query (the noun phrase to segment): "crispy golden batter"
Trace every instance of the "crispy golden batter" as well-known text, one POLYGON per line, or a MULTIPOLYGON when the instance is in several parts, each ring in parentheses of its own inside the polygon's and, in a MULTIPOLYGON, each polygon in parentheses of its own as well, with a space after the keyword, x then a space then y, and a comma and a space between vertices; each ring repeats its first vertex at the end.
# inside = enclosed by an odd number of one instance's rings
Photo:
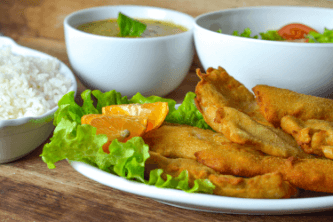
POLYGON ((195 127, 185 125, 169 124, 164 124, 160 128, 151 131, 142 136, 144 140, 149 146, 151 151, 157 152, 164 156, 174 158, 185 158, 196 159, 194 153, 198 151, 212 148, 215 146, 225 142, 231 142, 220 133, 216 133, 210 130, 206 130, 195 127))
POLYGON ((196 70, 197 74, 201 80, 197 85, 195 90, 196 96, 196 101, 197 106, 201 113, 205 113, 204 117, 206 121, 209 125, 214 125, 214 118, 217 108, 224 107, 231 107, 236 109, 248 115, 255 120, 265 125, 271 125, 264 117, 259 111, 259 107, 256 103, 254 96, 245 86, 236 80, 226 72, 226 70, 219 66, 218 69, 208 68, 206 73, 201 73, 200 68, 196 70))
POLYGON ((333 159, 333 122, 326 121, 322 120, 318 120, 314 119, 303 121, 297 118, 287 115, 289 116, 284 116, 281 120, 281 126, 283 130, 290 134, 295 138, 297 142, 306 153, 315 154, 320 156, 324 156, 330 159, 333 159))
POLYGON ((280 122, 282 117, 286 115, 294 116, 302 120, 315 119, 325 120, 329 121, 333 121, 333 100, 329 99, 306 95, 294 92, 286 89, 282 89, 270 86, 262 85, 256 85, 253 89, 257 102, 260 107, 261 112, 270 123, 277 127, 280 126, 280 122))
POLYGON ((283 175, 283 179, 289 182, 295 186, 307 190, 333 193, 333 161, 328 159, 318 159, 314 158, 310 159, 299 159, 294 157, 284 158, 266 155, 245 146, 233 143, 227 143, 216 149, 199 151, 195 154, 199 162, 213 169, 222 174, 226 174, 249 177, 275 172, 279 172, 283 175))
POLYGON ((166 174, 176 177, 184 170, 188 171, 190 188, 194 185, 194 180, 199 179, 209 179, 216 187, 213 194, 225 196, 248 198, 268 198, 272 199, 283 198, 288 198, 296 193, 296 190, 289 182, 283 181, 281 173, 273 173, 251 178, 244 178, 227 175, 223 175, 219 174, 210 168, 198 163, 196 160, 180 158, 174 159, 170 159, 162 156, 154 152, 150 152, 150 157, 146 162, 146 171, 148 171, 159 168, 164 170, 162 177, 166 178, 166 174))
POLYGON ((255 100, 254 95, 241 84, 233 78, 223 69, 220 67, 216 70, 211 68, 207 70, 207 74, 203 74, 197 69, 197 73, 201 80, 196 87, 196 103, 198 108, 202 113, 206 122, 216 131, 222 133, 231 141, 240 144, 252 144, 254 149, 260 150, 265 153, 276 156, 289 157, 289 156, 308 157, 298 146, 296 142, 292 137, 281 130, 275 128, 269 123, 268 123, 260 112, 255 100))
POLYGON ((218 108, 214 122, 219 123, 217 131, 221 132, 228 138, 232 141, 239 144, 243 144, 256 145, 251 147, 255 149, 274 156, 280 156, 284 157, 295 156, 305 158, 310 158, 310 156, 303 152, 298 146, 296 142, 292 137, 281 130, 270 126, 266 126, 259 123, 255 121, 247 115, 232 108, 226 107, 222 108, 218 108))

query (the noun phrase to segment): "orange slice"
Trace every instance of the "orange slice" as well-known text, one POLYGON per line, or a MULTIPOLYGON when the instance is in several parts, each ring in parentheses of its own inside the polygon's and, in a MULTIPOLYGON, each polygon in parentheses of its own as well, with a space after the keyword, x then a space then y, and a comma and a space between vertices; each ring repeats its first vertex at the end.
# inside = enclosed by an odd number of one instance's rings
POLYGON ((147 132, 148 131, 157 128, 163 123, 165 118, 167 115, 169 110, 168 103, 166 102, 154 102, 156 103, 134 104, 113 105, 107 106, 102 108, 102 113, 106 115, 120 115, 135 116, 145 118, 149 119, 148 120, 147 132))
POLYGON ((125 115, 113 115, 93 114, 84 115, 81 119, 81 124, 88 124, 93 126, 97 128, 96 134, 103 134, 107 135, 108 139, 107 143, 103 145, 103 150, 109 154, 109 150, 108 148, 113 139, 117 139, 121 142, 125 142, 131 138, 138 136, 142 136, 146 132, 148 120, 145 118, 138 116, 134 117, 125 115))

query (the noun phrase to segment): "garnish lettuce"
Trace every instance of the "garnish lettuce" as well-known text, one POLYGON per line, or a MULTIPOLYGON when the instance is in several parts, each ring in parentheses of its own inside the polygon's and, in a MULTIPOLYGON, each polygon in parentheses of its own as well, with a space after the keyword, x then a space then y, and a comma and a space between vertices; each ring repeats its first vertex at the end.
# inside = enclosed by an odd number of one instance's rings
POLYGON ((331 30, 330 30, 326 28, 325 29, 323 33, 318 33, 311 31, 306 38, 310 40, 308 41, 311 43, 333 43, 333 29, 331 30))
POLYGON ((169 112, 166 117, 165 121, 171 123, 175 123, 187 125, 194 126, 205 129, 212 129, 204 120, 202 115, 194 103, 195 93, 189 91, 185 96, 182 104, 177 109, 175 108, 176 102, 171 99, 162 98, 157 96, 152 96, 147 98, 138 93, 131 98, 130 103, 151 103, 159 101, 162 102, 168 102, 169 106, 169 112))
POLYGON ((275 30, 268 30, 268 31, 264 33, 260 33, 261 39, 264 40, 280 41, 284 41, 285 39, 279 35, 277 31, 275 30))
MULTIPOLYGON (((325 28, 324 32, 323 33, 319 33, 312 31, 311 31, 308 35, 304 37, 309 40, 309 43, 333 43, 333 28, 332 30, 325 28)), ((280 36, 276 30, 269 30, 266 32, 259 33, 260 35, 262 40, 282 41, 286 40, 284 38, 280 36)), ((234 31, 232 35, 242 37, 249 38, 258 39, 258 35, 252 36, 251 37, 252 32, 250 28, 245 28, 243 32, 239 34, 240 33, 236 30, 234 31)), ((220 29, 216 31, 219 33, 223 33, 221 29, 220 29)))
POLYGON ((119 37, 140 37, 143 32, 144 32, 146 28, 146 24, 140 22, 125 15, 120 12, 119 12, 117 20, 118 25, 120 30, 119 37))
POLYGON ((84 104, 80 106, 74 101, 74 92, 70 92, 63 96, 58 104, 59 108, 56 112, 54 118, 54 124, 56 127, 49 143, 45 144, 41 155, 42 159, 47 165, 51 169, 55 168, 55 163, 61 160, 78 161, 89 164, 107 172, 118 175, 127 179, 136 181, 162 188, 171 188, 183 190, 187 192, 197 192, 212 193, 215 187, 208 179, 202 179, 194 181, 194 185, 191 189, 188 184, 188 173, 185 169, 178 177, 167 176, 165 181, 161 176, 164 170, 160 169, 152 170, 147 181, 144 176, 145 162, 149 157, 149 147, 144 142, 141 137, 135 137, 124 143, 114 140, 109 147, 110 154, 104 152, 102 146, 107 142, 107 136, 102 134, 96 135, 96 128, 87 124, 81 125, 81 117, 86 114, 93 113, 100 113, 103 106, 118 104, 141 103, 157 102, 158 101, 168 102, 169 106, 169 113, 165 121, 190 125, 205 128, 209 128, 207 124, 205 123, 201 114, 196 108, 194 102, 195 93, 191 92, 187 94, 183 102, 178 109, 175 108, 176 102, 171 99, 167 99, 155 96, 145 97, 138 93, 130 99, 121 96, 120 92, 112 91, 104 93, 97 90, 86 90, 81 95, 84 104), (96 99, 96 106, 94 106, 94 100, 92 96, 96 99))
MULTIPOLYGON (((276 30, 268 30, 267 32, 263 32, 259 33, 260 35, 262 40, 267 40, 280 41, 284 40, 277 32, 276 30)), ((245 28, 243 32, 240 35, 236 29, 233 33, 234 36, 244 37, 249 38, 258 39, 258 35, 251 36, 252 32, 250 28, 245 28)))
POLYGON ((234 31, 232 35, 241 37, 250 38, 258 39, 258 35, 252 36, 251 37, 252 32, 250 28, 245 28, 243 32, 239 34, 240 33, 236 30, 234 31))

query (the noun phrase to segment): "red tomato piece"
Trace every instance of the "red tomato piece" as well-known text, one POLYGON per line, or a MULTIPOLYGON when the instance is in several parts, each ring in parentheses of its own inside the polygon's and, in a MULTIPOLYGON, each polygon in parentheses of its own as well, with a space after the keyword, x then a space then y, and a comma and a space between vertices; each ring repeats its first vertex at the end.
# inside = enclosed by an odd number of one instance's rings
POLYGON ((289 24, 283 27, 279 30, 278 29, 278 34, 285 39, 288 40, 302 39, 311 31, 317 32, 317 31, 310 27, 303 24, 297 23, 291 23, 293 24, 289 24))

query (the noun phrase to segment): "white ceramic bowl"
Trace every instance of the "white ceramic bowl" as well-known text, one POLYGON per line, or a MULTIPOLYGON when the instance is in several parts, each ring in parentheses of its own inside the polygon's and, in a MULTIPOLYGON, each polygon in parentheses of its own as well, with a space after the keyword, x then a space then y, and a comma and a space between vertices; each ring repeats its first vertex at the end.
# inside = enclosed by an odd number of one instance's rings
POLYGON ((182 82, 189 70, 193 57, 194 46, 193 41, 193 34, 194 18, 186 14, 172 10, 145 6, 105 6, 101 7, 90 8, 75 12, 67 16, 64 21, 65 38, 68 56, 72 68, 84 85, 91 89, 98 89, 102 91, 116 90, 124 96, 132 96, 138 92, 146 96, 152 95, 163 96, 174 90, 182 82), (190 30, 183 33, 168 36, 148 38, 125 38, 101 36, 84 32, 76 29, 78 25, 89 22, 111 18, 117 18, 120 11, 130 17, 152 19, 167 21, 182 25, 190 30))
MULTIPOLYGON (((49 136, 54 129, 53 122, 53 116, 58 107, 56 107, 37 117, 28 117, 6 120, 0 120, 0 163, 10 162, 18 159, 28 154, 44 142, 49 136)), ((10 46, 13 54, 28 56, 32 56, 46 59, 55 58, 46 54, 17 44, 11 39, 7 37, 0 37, 0 48, 6 46, 10 46)), ((72 81, 72 85, 69 90, 77 92, 77 83, 74 75, 68 67, 64 63, 60 62, 60 71, 64 76, 72 81)))
POLYGON ((253 35, 270 30, 277 30, 287 24, 296 22, 305 24, 315 29, 320 32, 323 32, 325 27, 329 29, 333 29, 333 9, 303 7, 273 6, 271 7, 262 7, 240 8, 213 12, 198 16, 195 20, 194 40, 198 56, 205 70, 209 67, 217 68, 219 66, 225 68, 229 74, 233 76, 242 83, 249 89, 258 84, 263 84, 290 89, 302 93, 328 97, 333 91, 333 43, 304 43, 282 42, 252 39, 234 36, 231 35, 235 29, 241 32, 248 27, 252 30, 253 35), (223 34, 217 33, 217 29, 221 29, 223 34))

